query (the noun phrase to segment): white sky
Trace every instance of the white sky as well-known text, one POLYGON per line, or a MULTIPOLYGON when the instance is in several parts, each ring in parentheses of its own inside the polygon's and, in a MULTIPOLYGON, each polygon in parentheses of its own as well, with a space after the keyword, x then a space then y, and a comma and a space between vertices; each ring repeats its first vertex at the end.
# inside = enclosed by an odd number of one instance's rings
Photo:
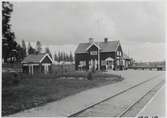
POLYGON ((165 59, 165 16, 165 7, 164 3, 156 2, 113 2, 108 2, 13 2, 14 6, 14 10, 12 14, 12 20, 11 18, 12 27, 16 35, 16 41, 20 42, 23 38, 26 42, 30 42, 34 43, 39 39, 44 46, 44 47, 48 46, 51 50, 53 52, 60 50, 70 51, 74 52, 78 44, 82 42, 87 42, 89 37, 93 37, 97 41, 103 41, 104 37, 108 37, 110 41, 111 40, 120 40, 122 46, 125 52, 139 61, 156 61, 165 59))

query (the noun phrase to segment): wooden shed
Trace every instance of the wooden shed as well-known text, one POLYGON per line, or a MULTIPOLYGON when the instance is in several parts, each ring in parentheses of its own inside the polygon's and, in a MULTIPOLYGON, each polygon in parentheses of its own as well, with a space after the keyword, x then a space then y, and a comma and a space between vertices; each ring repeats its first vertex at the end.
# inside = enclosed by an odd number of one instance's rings
POLYGON ((46 74, 50 72, 51 72, 51 66, 53 62, 52 58, 48 55, 50 54, 44 53, 40 54, 33 54, 26 56, 28 57, 23 58, 25 59, 21 62, 22 64, 23 73, 34 74, 38 73, 42 73, 46 74))

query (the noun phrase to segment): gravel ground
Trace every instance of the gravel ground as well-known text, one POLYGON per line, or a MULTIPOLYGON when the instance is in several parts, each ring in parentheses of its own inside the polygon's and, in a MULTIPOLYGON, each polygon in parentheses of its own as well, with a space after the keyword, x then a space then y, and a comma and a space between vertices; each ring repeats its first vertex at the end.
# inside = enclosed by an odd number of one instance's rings
MULTIPOLYGON (((162 75, 159 79, 159 77, 153 80, 143 84, 142 85, 132 89, 124 93, 114 97, 108 100, 93 107, 89 109, 88 109, 81 113, 76 116, 79 117, 88 117, 86 116, 93 117, 113 117, 118 116, 124 111, 125 111, 132 105, 136 102, 150 90, 156 86, 157 84, 161 82, 163 78, 162 79, 162 75)), ((131 114, 129 114, 131 118, 132 117, 131 114)))
POLYGON ((143 98, 131 108, 128 110, 129 111, 125 113, 122 117, 135 117, 140 111, 152 98, 158 91, 162 86, 163 84, 164 86, 164 81, 159 84, 154 88, 143 98))
POLYGON ((155 95, 144 107, 139 113, 138 115, 137 113, 137 117, 145 117, 160 118, 166 118, 165 109, 166 104, 164 103, 166 103, 165 100, 165 85, 163 85, 160 89, 155 95))

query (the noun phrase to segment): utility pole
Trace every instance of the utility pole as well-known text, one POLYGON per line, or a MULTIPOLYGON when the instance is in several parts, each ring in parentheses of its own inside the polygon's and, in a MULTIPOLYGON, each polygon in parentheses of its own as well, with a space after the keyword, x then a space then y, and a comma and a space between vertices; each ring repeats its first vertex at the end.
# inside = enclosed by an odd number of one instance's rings
POLYGON ((98 69, 100 72, 100 46, 98 41, 98 47, 99 45, 98 52, 98 69))

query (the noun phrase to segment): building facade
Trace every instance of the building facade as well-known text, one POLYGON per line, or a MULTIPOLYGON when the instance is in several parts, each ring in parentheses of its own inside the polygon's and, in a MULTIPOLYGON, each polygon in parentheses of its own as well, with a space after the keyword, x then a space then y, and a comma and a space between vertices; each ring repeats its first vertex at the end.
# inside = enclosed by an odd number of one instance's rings
POLYGON ((91 38, 88 43, 80 43, 77 48, 75 52, 75 69, 78 70, 87 70, 91 68, 93 68, 96 70, 104 70, 108 69, 117 70, 122 70, 124 66, 123 63, 123 53, 121 45, 119 41, 108 41, 108 40, 106 37, 103 42, 96 42, 91 38))
POLYGON ((43 73, 46 74, 51 72, 51 68, 53 61, 51 57, 50 58, 49 54, 45 53, 43 54, 33 54, 29 55, 26 57, 24 59, 21 63, 22 63, 22 67, 23 73, 32 74, 32 75, 35 74, 43 73))

